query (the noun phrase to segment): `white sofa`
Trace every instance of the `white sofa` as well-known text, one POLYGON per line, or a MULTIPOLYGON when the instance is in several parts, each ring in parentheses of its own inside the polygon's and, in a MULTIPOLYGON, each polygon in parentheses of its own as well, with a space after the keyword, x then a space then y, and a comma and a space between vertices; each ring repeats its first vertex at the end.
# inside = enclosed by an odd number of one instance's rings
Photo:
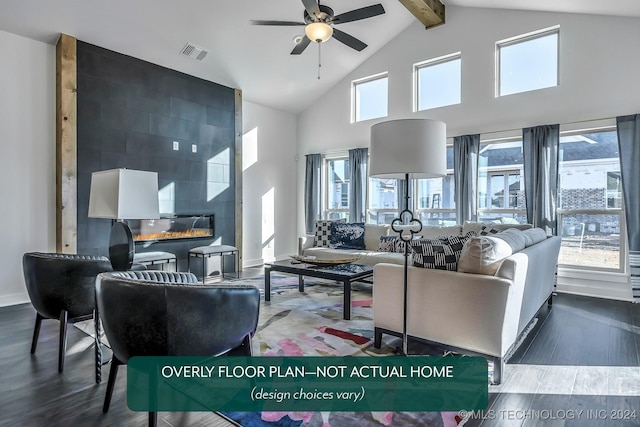
POLYGON ((314 247, 314 235, 307 235, 299 239, 298 255, 305 256, 314 256, 320 259, 332 259, 359 258, 358 263, 371 266, 383 262, 395 264, 404 264, 404 255, 400 253, 386 252, 377 252, 380 237, 389 235, 390 228, 389 225, 365 224, 364 236, 365 250, 345 249, 334 249, 326 247, 314 247))
MULTIPOLYGON (((408 282, 408 336, 422 340, 442 344, 451 349, 474 354, 479 354, 494 360, 494 384, 500 383, 505 358, 520 335, 546 301, 551 305, 551 297, 554 287, 556 267, 560 246, 560 237, 551 237, 506 257, 493 276, 414 267, 409 267, 408 282)), ((373 303, 374 311, 375 337, 374 346, 380 347, 383 333, 401 336, 403 321, 403 266, 381 263, 374 267, 373 303)))

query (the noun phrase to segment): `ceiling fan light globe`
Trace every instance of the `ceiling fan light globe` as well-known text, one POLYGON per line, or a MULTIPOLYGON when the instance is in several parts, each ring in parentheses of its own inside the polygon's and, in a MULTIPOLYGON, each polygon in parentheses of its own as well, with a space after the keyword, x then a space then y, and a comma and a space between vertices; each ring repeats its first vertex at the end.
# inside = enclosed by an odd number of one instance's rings
POLYGON ((324 42, 330 39, 333 33, 333 28, 329 24, 322 22, 316 22, 308 24, 305 28, 305 33, 307 37, 311 40, 319 43, 324 42))

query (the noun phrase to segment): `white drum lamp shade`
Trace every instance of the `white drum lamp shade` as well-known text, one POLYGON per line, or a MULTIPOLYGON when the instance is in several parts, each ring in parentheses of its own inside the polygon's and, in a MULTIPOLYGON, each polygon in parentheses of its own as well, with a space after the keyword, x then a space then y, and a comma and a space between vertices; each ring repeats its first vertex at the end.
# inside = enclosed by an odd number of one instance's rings
POLYGON ((158 178, 157 172, 153 172, 125 169, 112 169, 93 173, 91 183, 88 216, 92 218, 102 218, 119 220, 112 225, 109 242, 109 256, 113 269, 117 271, 129 270, 132 266, 135 249, 132 233, 126 222, 129 219, 159 219, 158 178))
POLYGON ((123 220, 130 219, 159 219, 158 178, 157 172, 142 171, 127 169, 114 169, 96 172, 92 173, 88 216, 92 218, 103 218, 123 220))
POLYGON ((371 134, 369 154, 369 176, 377 178, 398 179, 405 179, 406 173, 413 179, 417 179, 441 177, 446 175, 446 126, 443 122, 427 119, 402 119, 383 122, 371 126, 371 134))

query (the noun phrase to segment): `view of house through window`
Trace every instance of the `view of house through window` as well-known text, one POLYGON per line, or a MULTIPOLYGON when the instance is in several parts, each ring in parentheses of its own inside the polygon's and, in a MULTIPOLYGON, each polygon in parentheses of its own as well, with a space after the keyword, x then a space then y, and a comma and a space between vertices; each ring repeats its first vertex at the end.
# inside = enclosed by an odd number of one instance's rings
POLYGON ((414 204, 416 213, 423 225, 437 225, 442 226, 453 225, 456 223, 455 202, 455 183, 453 173, 453 147, 447 147, 446 151, 447 161, 447 175, 441 178, 421 179, 416 181, 415 189, 414 204))
POLYGON ((372 76, 352 82, 352 122, 358 122, 375 118, 386 117, 388 113, 388 78, 386 73, 372 76))
POLYGON ((427 61, 414 65, 415 73, 415 88, 416 92, 415 96, 416 102, 415 111, 418 111, 461 103, 461 52, 427 61))
POLYGON ((500 96, 557 86, 559 81, 558 70, 558 55, 559 27, 553 28, 497 42, 496 46, 497 74, 496 96, 500 96))
POLYGON ((341 158, 337 159, 326 159, 325 213, 324 218, 334 220, 346 218, 348 222, 349 211, 349 185, 350 177, 349 162, 348 158, 341 158))
POLYGON ((559 263, 564 265, 616 270, 621 271, 624 252, 620 236, 624 229, 624 217, 622 209, 622 192, 616 130, 593 133, 583 133, 561 136, 558 199, 558 234, 562 236, 562 245, 559 259, 559 263))
POLYGON ((485 143, 480 146, 478 173, 478 212, 479 220, 485 222, 514 223, 526 223, 526 211, 522 173, 523 168, 522 141, 511 141, 496 143, 485 143))
POLYGON ((397 188, 398 184, 398 180, 394 179, 385 179, 369 178, 368 189, 368 205, 367 222, 377 224, 390 224, 392 220, 398 217, 398 193, 397 188))

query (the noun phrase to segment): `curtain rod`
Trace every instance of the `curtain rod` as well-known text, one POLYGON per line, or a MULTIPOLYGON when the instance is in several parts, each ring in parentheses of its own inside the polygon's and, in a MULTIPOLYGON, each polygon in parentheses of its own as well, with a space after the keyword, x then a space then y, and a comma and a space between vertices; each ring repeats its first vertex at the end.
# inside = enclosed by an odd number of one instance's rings
MULTIPOLYGON (((574 122, 561 123, 558 125, 563 126, 572 125, 584 123, 594 122, 606 120, 616 119, 616 117, 606 117, 604 118, 592 119, 576 121, 574 122)), ((514 129, 500 130, 485 132, 481 132, 480 135, 488 135, 507 132, 520 131, 523 129, 521 128, 512 128, 514 129)))

